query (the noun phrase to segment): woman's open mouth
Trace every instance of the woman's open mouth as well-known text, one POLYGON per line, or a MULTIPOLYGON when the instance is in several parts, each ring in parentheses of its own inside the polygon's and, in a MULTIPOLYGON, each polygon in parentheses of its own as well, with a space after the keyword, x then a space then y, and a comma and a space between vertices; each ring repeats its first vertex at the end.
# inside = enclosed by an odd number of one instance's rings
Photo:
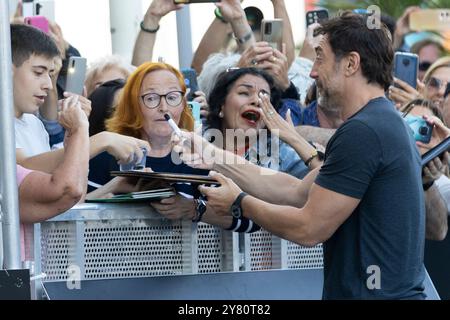
POLYGON ((260 119, 261 116, 260 116, 259 112, 252 110, 248 110, 241 114, 242 117, 249 123, 254 126, 255 126, 260 119))

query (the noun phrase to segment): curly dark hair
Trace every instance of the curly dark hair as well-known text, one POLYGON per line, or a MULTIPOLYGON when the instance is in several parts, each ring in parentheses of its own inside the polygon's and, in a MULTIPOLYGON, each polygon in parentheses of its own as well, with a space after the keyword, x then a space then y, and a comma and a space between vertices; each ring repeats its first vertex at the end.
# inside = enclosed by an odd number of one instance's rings
POLYGON ((260 69, 254 68, 231 68, 219 75, 217 82, 212 90, 208 100, 209 108, 209 114, 206 121, 207 128, 222 130, 222 120, 219 116, 221 109, 225 102, 226 98, 229 93, 231 88, 236 81, 247 74, 257 76, 266 80, 269 85, 271 92, 271 103, 277 111, 282 106, 281 94, 282 94, 280 90, 276 88, 273 78, 266 72, 260 69))

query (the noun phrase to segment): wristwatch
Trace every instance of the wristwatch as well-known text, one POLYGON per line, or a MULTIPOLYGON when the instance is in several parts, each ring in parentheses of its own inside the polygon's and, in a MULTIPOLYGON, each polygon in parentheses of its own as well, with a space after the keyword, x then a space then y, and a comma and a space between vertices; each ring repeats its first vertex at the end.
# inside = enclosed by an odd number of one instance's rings
POLYGON ((192 220, 192 222, 200 222, 203 216, 207 209, 206 202, 203 200, 196 200, 195 212, 195 216, 192 220))
POLYGON ((241 204, 243 198, 248 195, 247 193, 243 192, 241 192, 233 203, 230 208, 230 213, 231 211, 232 216, 238 219, 242 217, 243 214, 241 204))

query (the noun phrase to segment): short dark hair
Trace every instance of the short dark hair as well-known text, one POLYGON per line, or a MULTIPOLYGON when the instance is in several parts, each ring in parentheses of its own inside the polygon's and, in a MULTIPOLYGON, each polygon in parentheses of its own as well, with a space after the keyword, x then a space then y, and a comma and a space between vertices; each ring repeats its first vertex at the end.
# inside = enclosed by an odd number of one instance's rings
POLYGON ((15 66, 19 67, 34 54, 44 56, 48 58, 53 58, 60 55, 60 53, 55 43, 51 37, 42 31, 34 27, 18 24, 11 24, 10 28, 11 34, 11 39, 12 61, 15 66))
POLYGON ((369 16, 356 14, 347 11, 340 16, 336 17, 325 22, 318 28, 317 33, 326 35, 332 50, 338 61, 343 57, 351 52, 357 52, 360 56, 362 73, 367 79, 369 83, 377 83, 387 90, 393 81, 392 71, 393 65, 394 51, 392 45, 390 32, 383 23, 379 29, 369 29, 367 20, 369 16))
POLYGON ((266 80, 271 90, 271 103, 277 111, 280 108, 282 103, 281 98, 281 91, 275 87, 273 78, 266 72, 260 69, 254 68, 231 68, 220 74, 216 83, 212 90, 208 100, 209 108, 209 112, 206 123, 208 128, 222 130, 222 120, 219 116, 222 107, 231 88, 236 81, 242 77, 248 74, 257 76, 266 80))

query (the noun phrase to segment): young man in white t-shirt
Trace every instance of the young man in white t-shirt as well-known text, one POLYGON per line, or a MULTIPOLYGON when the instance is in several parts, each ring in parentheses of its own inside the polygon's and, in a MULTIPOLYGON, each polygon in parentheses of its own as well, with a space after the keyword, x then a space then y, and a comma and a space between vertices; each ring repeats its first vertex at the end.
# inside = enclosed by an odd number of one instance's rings
MULTIPOLYGON (((51 151, 48 142, 48 134, 39 120, 35 115, 39 108, 44 102, 49 92, 53 89, 52 78, 56 72, 59 57, 59 52, 52 38, 38 29, 24 25, 11 25, 11 36, 13 68, 14 106, 16 121, 16 159, 18 164, 27 168, 52 173, 58 166, 64 156, 64 149, 51 151)), ((109 132, 103 132, 89 138, 89 156, 93 157, 102 152, 106 151, 114 156, 120 164, 127 163, 134 158, 140 159, 143 155, 142 148, 150 150, 149 142, 109 132)), ((90 109, 90 102, 85 98, 68 93, 65 100, 71 97, 76 97, 81 104, 86 104, 83 109, 90 109)))

